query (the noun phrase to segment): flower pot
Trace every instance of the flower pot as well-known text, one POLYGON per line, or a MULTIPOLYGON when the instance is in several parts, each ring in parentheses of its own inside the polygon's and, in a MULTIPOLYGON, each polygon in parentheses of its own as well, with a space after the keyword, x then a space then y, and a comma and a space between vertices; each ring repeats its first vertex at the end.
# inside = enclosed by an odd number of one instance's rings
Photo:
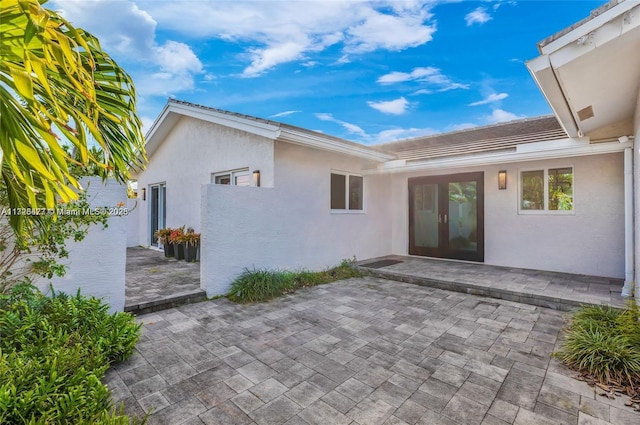
POLYGON ((182 260, 186 257, 185 256, 184 244, 180 243, 173 244, 174 246, 175 252, 175 256, 176 260, 182 260))
POLYGON ((174 244, 173 244, 166 242, 163 245, 165 258, 166 257, 174 257, 175 255, 175 253, 174 244))
POLYGON ((196 244, 185 244, 184 248, 185 260, 185 261, 190 262, 195 262, 197 259, 198 247, 200 247, 196 244))

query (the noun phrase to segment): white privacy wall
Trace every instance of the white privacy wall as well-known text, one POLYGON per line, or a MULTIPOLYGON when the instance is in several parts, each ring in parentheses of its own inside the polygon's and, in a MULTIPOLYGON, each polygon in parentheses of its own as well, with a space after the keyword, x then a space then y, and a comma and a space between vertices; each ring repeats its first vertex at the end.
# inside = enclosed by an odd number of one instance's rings
MULTIPOLYGON (((135 247, 140 245, 140 217, 143 203, 141 199, 134 199, 128 198, 126 203, 129 213, 125 218, 127 239, 127 247, 135 247)), ((143 214, 147 211, 141 213, 143 214)))
POLYGON ((485 264, 620 278, 624 278, 624 204, 623 153, 585 156, 542 161, 521 162, 491 166, 451 169, 393 176, 393 253, 405 256, 408 252, 408 194, 407 181, 409 177, 479 171, 484 171, 485 211, 485 264), (569 215, 541 214, 518 214, 519 170, 525 170, 560 167, 574 166, 574 214, 569 215), (499 170, 507 170, 507 190, 498 190, 497 176, 499 170))
MULTIPOLYGON (((82 242, 67 241, 67 246, 69 257, 60 261, 67 266, 67 273, 62 277, 55 277, 50 281, 46 279, 41 279, 35 283, 45 294, 49 289, 49 284, 53 285, 54 291, 62 291, 74 296, 79 288, 82 294, 101 298, 110 305, 111 312, 124 311, 125 291, 126 248, 127 243, 126 224, 126 216, 110 216, 106 230, 101 224, 91 226, 87 235, 82 242)), ((127 202, 127 194, 126 185, 121 185, 112 180, 107 181, 105 186, 99 178, 89 178, 90 184, 86 185, 86 179, 81 182, 83 187, 87 187, 89 204, 93 207, 115 207, 121 202, 127 202)))
POLYGON ((361 171, 364 164, 357 159, 284 143, 276 143, 274 188, 237 187, 218 185, 206 185, 202 187, 202 219, 201 284, 209 296, 227 293, 232 282, 245 268, 298 269, 320 270, 339 264, 341 260, 351 258, 364 259, 389 254, 391 235, 389 222, 391 215, 389 176, 364 176, 364 213, 330 213, 330 175, 332 169, 357 173, 361 171))
POLYGON ((212 173, 249 167, 250 172, 259 169, 261 176, 261 185, 265 187, 273 187, 273 141, 263 137, 189 117, 182 117, 149 159, 148 167, 138 175, 138 191, 139 245, 148 246, 150 242, 149 212, 150 208, 150 185, 158 183, 166 183, 166 224, 170 227, 179 227, 183 225, 194 228, 198 233, 201 229, 201 185, 210 183, 212 173), (142 200, 142 188, 147 188, 146 202, 142 200))

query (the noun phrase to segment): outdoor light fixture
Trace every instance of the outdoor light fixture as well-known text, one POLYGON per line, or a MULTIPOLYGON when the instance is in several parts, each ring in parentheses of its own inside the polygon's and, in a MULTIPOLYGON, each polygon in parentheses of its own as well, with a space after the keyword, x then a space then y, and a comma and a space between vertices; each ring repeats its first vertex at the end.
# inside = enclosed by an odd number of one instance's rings
POLYGON ((141 191, 142 189, 142 200, 145 201, 146 199, 146 188, 142 188, 141 191))
POLYGON ((499 190, 503 190, 507 188, 507 172, 506 170, 502 170, 498 172, 498 184, 499 190))
POLYGON ((260 172, 259 170, 255 170, 254 172, 253 170, 253 182, 255 187, 260 187, 260 172))

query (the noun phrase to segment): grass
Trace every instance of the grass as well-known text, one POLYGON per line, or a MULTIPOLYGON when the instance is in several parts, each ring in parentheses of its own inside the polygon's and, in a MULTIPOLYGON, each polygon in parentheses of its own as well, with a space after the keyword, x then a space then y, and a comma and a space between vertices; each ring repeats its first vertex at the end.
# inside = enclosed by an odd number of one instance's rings
POLYGON ((353 277, 359 277, 363 274, 354 267, 353 261, 343 260, 340 265, 320 272, 313 272, 305 270, 295 272, 284 270, 252 269, 246 269, 233 283, 227 298, 236 303, 250 303, 266 301, 283 295, 295 292, 297 289, 319 285, 353 277))
POLYGON ((633 398, 640 397, 640 312, 636 304, 630 303, 626 309, 622 310, 604 306, 589 306, 579 309, 573 316, 560 350, 554 354, 558 358, 566 365, 597 381, 603 385, 620 389, 633 398))

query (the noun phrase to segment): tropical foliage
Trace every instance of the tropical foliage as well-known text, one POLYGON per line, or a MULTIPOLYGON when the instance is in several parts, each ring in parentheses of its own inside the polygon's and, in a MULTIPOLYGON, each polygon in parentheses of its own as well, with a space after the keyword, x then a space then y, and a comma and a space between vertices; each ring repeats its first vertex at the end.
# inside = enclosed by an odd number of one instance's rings
MULTIPOLYGON (((70 164, 82 167, 96 167, 104 178, 109 175, 124 183, 129 175, 129 169, 142 166, 145 160, 140 120, 136 113, 136 100, 133 82, 128 74, 103 50, 95 37, 80 28, 76 28, 56 13, 41 6, 48 0, 0 0, 0 118, 0 159, 2 182, 6 189, 8 208, 55 208, 56 201, 68 202, 78 198, 79 184, 70 169, 70 164), (92 144, 96 146, 102 155, 90 150, 92 144), (63 148, 64 144, 71 146, 72 155, 63 148)), ((32 224, 41 224, 37 216, 12 215, 8 218, 13 229, 20 233, 28 232, 32 224)))
POLYGON ((628 307, 622 310, 606 306, 591 306, 583 307, 575 313, 569 326, 561 348, 555 355, 568 366, 577 370, 586 376, 595 379, 600 388, 617 388, 621 392, 625 392, 640 403, 640 308, 634 303, 630 303, 628 307))
POLYGON ((70 296, 58 293, 46 298, 33 286, 19 285, 8 295, 0 295, 0 424, 130 424, 130 418, 117 411, 111 402, 109 390, 100 380, 111 363, 124 360, 132 354, 140 333, 140 326, 132 315, 125 313, 109 314, 107 305, 95 298, 80 295, 70 296))

